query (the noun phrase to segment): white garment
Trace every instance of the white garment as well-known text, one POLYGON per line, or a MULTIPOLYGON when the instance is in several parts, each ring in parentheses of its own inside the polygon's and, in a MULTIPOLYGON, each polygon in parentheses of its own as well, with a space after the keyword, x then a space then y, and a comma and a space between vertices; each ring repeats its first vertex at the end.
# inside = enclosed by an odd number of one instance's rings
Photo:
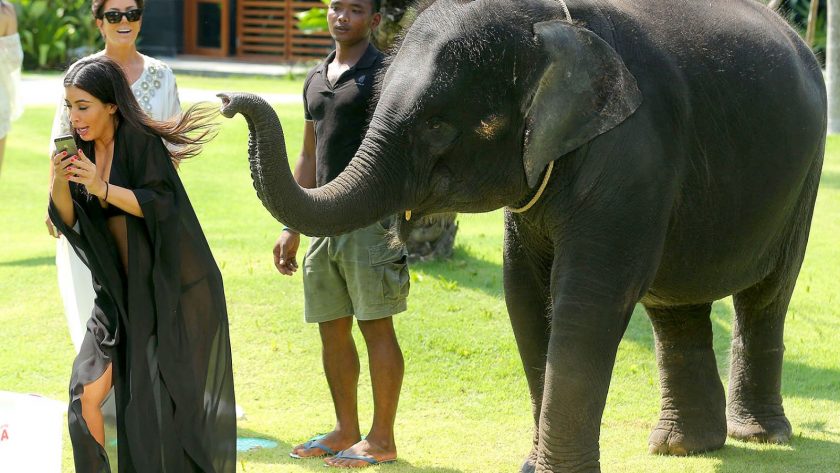
POLYGON ((22 113, 21 102, 17 92, 20 85, 23 53, 18 32, 10 35, 0 37, 0 140, 6 136, 10 128, 11 121, 16 120, 22 113))
MULTIPOLYGON (((92 285, 92 276, 89 270, 79 258, 65 237, 61 236, 57 243, 56 259, 59 287, 64 304, 68 326, 73 343, 78 353, 86 330, 86 324, 92 313, 95 296, 92 285)), ((178 117, 181 111, 174 74, 168 65, 156 59, 142 55, 144 62, 144 73, 130 86, 142 109, 154 120, 165 120, 178 117)), ((57 136, 72 135, 68 109, 64 104, 63 93, 55 114, 51 136, 53 141, 57 136)), ((93 56, 104 54, 100 52, 93 56)))

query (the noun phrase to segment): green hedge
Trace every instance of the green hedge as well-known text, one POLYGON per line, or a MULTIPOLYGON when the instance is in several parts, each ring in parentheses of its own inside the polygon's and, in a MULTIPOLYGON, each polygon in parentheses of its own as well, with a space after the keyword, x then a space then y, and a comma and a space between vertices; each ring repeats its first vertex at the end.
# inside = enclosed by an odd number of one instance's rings
POLYGON ((46 0, 20 0, 16 5, 19 28, 24 55, 24 66, 26 70, 41 69, 63 69, 72 60, 102 48, 103 44, 91 14, 89 0, 66 0, 62 1, 46 0))

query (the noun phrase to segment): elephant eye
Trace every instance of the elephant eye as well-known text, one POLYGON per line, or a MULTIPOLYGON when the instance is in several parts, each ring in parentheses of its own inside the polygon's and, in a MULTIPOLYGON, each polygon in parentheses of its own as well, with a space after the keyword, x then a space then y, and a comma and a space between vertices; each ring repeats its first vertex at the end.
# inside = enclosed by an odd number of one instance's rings
POLYGON ((437 153, 442 152, 452 144, 458 136, 458 130, 445 121, 435 117, 428 119, 425 123, 426 129, 422 132, 423 139, 430 147, 431 151, 437 153))

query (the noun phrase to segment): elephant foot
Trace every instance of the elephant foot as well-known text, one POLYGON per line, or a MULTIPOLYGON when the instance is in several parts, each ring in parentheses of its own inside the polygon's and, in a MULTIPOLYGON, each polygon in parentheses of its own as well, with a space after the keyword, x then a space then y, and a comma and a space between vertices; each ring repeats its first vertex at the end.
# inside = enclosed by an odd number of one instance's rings
POLYGON ((660 420, 649 436, 649 453, 653 454, 683 456, 718 449, 724 445, 726 436, 723 426, 710 425, 707 420, 705 423, 690 424, 682 421, 666 420, 660 420))
POLYGON ((520 469, 520 473, 536 473, 536 460, 533 455, 525 459, 521 468, 520 469))
POLYGON ((731 418, 727 420, 727 430, 730 437, 741 441, 750 442, 780 444, 785 444, 789 443, 792 436, 792 428, 790 423, 784 415, 779 415, 762 418, 737 419, 731 418))
POLYGON ((518 473, 599 473, 601 472, 598 460, 572 462, 568 464, 549 464, 545 459, 539 460, 536 451, 532 451, 524 461, 518 473))

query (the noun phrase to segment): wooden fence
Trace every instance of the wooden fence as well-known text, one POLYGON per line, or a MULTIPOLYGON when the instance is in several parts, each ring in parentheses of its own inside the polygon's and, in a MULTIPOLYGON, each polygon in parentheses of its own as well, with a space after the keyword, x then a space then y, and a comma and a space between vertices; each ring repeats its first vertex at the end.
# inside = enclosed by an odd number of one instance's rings
POLYGON ((249 60, 272 62, 280 60, 302 60, 322 58, 333 49, 333 42, 328 32, 304 34, 295 27, 297 20, 294 14, 314 8, 324 8, 323 2, 308 0, 237 0, 237 56, 249 60))

